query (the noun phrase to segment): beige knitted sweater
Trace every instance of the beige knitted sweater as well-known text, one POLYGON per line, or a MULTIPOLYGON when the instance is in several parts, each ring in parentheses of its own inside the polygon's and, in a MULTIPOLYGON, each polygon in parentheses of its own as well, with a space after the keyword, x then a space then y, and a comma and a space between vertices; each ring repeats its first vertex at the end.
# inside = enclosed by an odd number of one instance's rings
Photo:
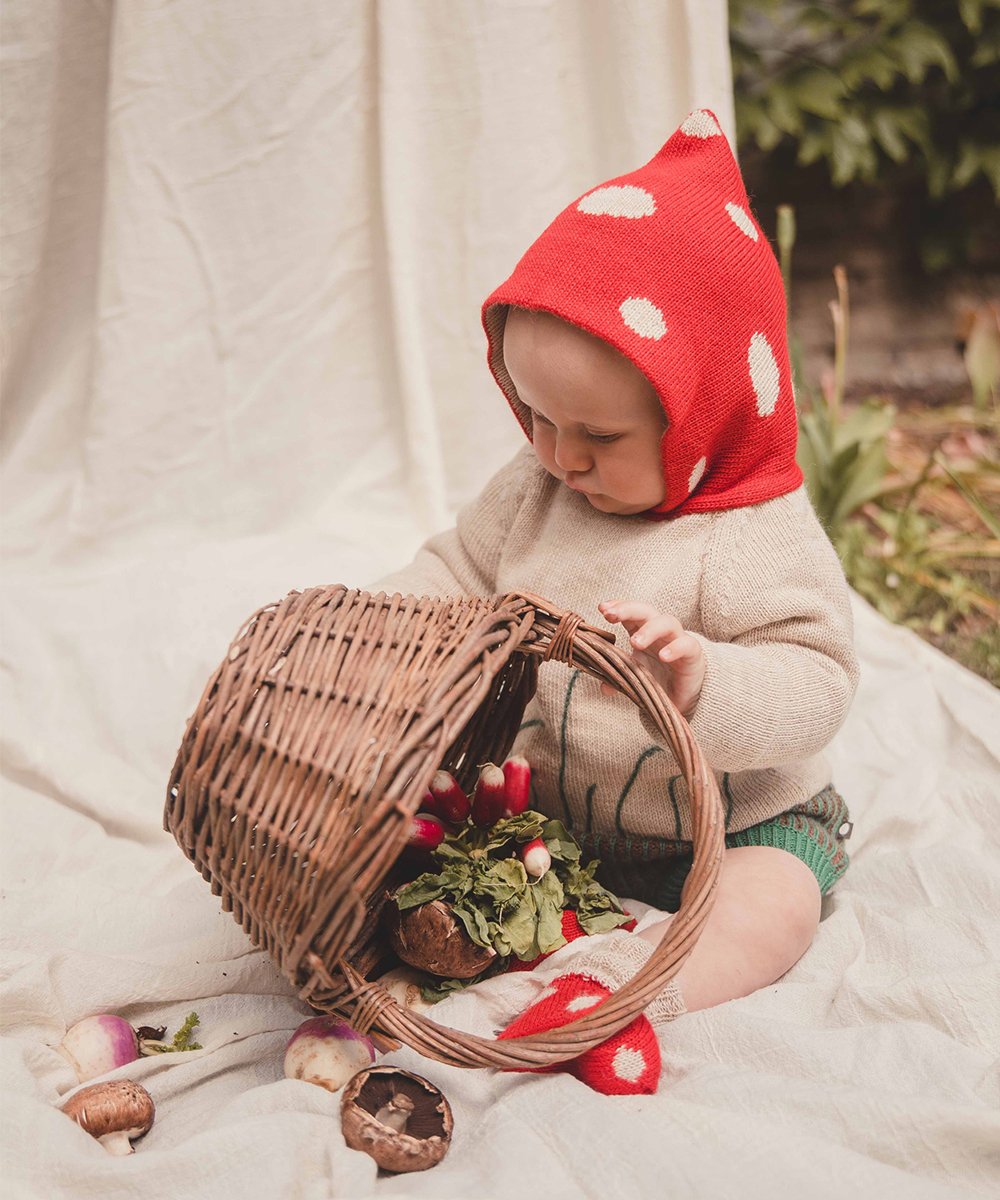
MULTIPOLYGON (((815 795, 832 781, 823 751, 845 720, 858 680, 848 587, 836 553, 802 488, 756 505, 660 521, 601 513, 545 471, 528 445, 495 474, 477 498, 460 510, 455 527, 427 539, 410 565, 369 585, 369 590, 438 596, 529 591, 604 627, 597 603, 618 598, 642 600, 676 616, 703 644, 708 666, 703 689, 689 724, 719 781, 732 833, 766 820, 815 795)), ((534 807, 565 820, 575 833, 691 841, 688 793, 675 756, 629 699, 601 694, 598 680, 564 663, 540 664, 537 694, 526 709, 515 747, 534 767, 534 807)), ((628 635, 616 624, 617 645, 628 654, 628 635)))

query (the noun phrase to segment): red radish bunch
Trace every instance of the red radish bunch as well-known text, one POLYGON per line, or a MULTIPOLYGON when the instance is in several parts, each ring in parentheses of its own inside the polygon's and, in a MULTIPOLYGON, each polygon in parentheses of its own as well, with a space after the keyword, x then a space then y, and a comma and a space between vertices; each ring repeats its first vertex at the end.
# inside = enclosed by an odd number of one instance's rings
POLYGON ((453 824, 463 824, 470 815, 470 801, 452 774, 444 770, 438 770, 432 779, 429 792, 433 804, 429 810, 442 819, 453 824))
POLYGON ((530 801, 531 770, 527 759, 520 755, 507 758, 502 767, 490 762, 481 767, 471 801, 452 774, 443 769, 436 772, 422 802, 420 810, 413 818, 406 846, 407 851, 417 855, 428 854, 443 842, 448 826, 460 826, 470 819, 480 829, 489 829, 503 818, 519 815, 528 809, 530 801))
POLYGON ((502 767, 505 783, 504 806, 504 816, 519 815, 528 809, 530 800, 531 771, 527 759, 521 756, 507 758, 502 767))
POLYGON ((504 816, 506 801, 506 782, 503 770, 492 763, 486 763, 481 767, 472 802, 471 814, 474 824, 483 829, 489 829, 504 816))
POLYGON ((407 849, 420 852, 427 852, 431 851, 441 844, 445 836, 445 830, 443 824, 439 818, 426 812, 418 812, 412 819, 410 832, 406 845, 407 849))

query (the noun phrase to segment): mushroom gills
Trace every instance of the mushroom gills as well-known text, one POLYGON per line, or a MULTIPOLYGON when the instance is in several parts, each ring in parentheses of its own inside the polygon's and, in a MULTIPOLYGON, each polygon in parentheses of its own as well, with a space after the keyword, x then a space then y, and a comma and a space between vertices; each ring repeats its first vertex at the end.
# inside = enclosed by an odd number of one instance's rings
POLYGON ((432 1084, 421 1076, 397 1067, 382 1065, 359 1072, 345 1087, 341 1106, 342 1128, 347 1144, 370 1155, 385 1170, 397 1172, 424 1170, 435 1165, 444 1157, 450 1144, 453 1125, 452 1113, 446 1097, 432 1084))

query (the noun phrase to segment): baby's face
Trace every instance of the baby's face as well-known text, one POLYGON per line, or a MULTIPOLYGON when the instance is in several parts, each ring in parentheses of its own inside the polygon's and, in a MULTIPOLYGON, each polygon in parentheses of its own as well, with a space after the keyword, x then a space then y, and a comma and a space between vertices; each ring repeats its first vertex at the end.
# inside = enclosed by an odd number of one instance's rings
POLYGON ((604 341, 547 313, 511 309, 505 326, 503 352, 505 364, 521 400, 532 410, 534 452, 547 471, 569 487, 584 494, 592 507, 609 514, 629 515, 660 505, 666 494, 659 447, 667 422, 653 386, 635 365, 604 341))

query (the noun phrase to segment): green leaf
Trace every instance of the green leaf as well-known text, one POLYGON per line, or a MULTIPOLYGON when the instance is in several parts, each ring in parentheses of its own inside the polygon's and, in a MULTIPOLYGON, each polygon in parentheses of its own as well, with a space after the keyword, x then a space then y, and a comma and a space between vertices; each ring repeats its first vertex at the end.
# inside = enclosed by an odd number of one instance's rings
POLYGON ((971 34, 978 34, 982 27, 982 18, 983 0, 958 0, 959 14, 963 23, 971 34))
POLYGON ((468 857, 468 851, 450 841, 446 840, 433 850, 433 857, 439 861, 465 861, 468 857))
POLYGON ((896 162, 904 162, 909 155, 909 147, 903 136, 901 127, 890 110, 879 110, 872 115, 872 131, 881 148, 896 162))
POLYGON ((476 895, 490 898, 498 908, 508 904, 528 886, 528 878, 522 862, 515 857, 491 862, 489 866, 479 872, 475 882, 476 895))
POLYGON ((532 886, 537 910, 537 940, 541 953, 547 953, 560 947, 566 940, 562 932, 562 911, 565 902, 563 888, 555 872, 550 869, 532 886))
POLYGON ((931 65, 940 66, 949 82, 955 82, 959 76, 959 70, 952 51, 947 42, 936 30, 921 22, 911 21, 896 33, 887 46, 888 52, 897 57, 911 83, 920 83, 931 65))
POLYGON ((852 469, 841 490, 831 516, 831 523, 834 527, 856 510, 882 492, 888 464, 884 445, 880 442, 859 451, 857 445, 852 469))
POLYGON ((532 810, 526 810, 524 813, 500 820, 490 830, 486 847, 487 851, 506 848, 512 841, 522 843, 540 836, 545 820, 543 815, 532 810))
POLYGON ((862 156, 857 147, 843 135, 839 128, 834 128, 832 134, 831 159, 831 180, 834 186, 840 187, 845 185, 861 173, 862 163, 862 156))
POLYGON ((866 82, 872 82, 883 92, 888 91, 902 74, 900 64, 880 46, 868 44, 859 49, 856 53, 846 56, 840 65, 840 74, 847 90, 853 93, 863 87, 866 82))
POLYGON ((845 95, 846 89, 843 81, 833 70, 826 68, 808 68, 797 75, 794 81, 790 81, 790 86, 794 85, 794 93, 800 107, 804 110, 829 120, 839 120, 842 111, 841 102, 845 95))
POLYGON ((462 979, 445 979, 434 977, 426 977, 426 982, 421 983, 421 996, 428 1003, 436 1003, 451 994, 502 972, 507 964, 507 959, 499 959, 492 962, 489 967, 472 978, 462 979))
POLYGON ((779 83, 775 83, 771 88, 768 94, 770 116, 777 127, 785 133, 795 136, 801 132, 803 125, 801 110, 792 91, 779 83))
POLYGON ((625 924, 631 919, 627 914, 617 913, 612 910, 592 913, 579 917, 579 923, 588 935, 608 932, 625 924))
POLYGON ((985 505, 981 499, 965 482, 944 460, 939 458, 938 462, 954 484, 976 511, 994 536, 1000 539, 1000 521, 992 511, 985 505))
POLYGON ((399 889, 395 895, 395 901, 401 912, 431 901, 441 898, 447 892, 447 886, 440 874, 425 873, 399 889))
POLYGON ((472 940, 481 946, 492 948, 489 926, 486 917, 481 908, 475 901, 459 901, 452 903, 451 908, 455 916, 461 923, 472 940))
POLYGON ((978 68, 988 67, 1000 62, 1000 33, 994 33, 993 36, 984 36, 978 39, 970 60, 972 66, 978 68))
POLYGON ((886 436, 895 423, 896 411, 893 405, 866 404, 848 412, 841 420, 834 436, 835 447, 840 448, 854 442, 865 444, 881 440, 886 436))
POLYGON ((947 192, 952 175, 952 161, 950 155, 936 153, 928 157, 926 178, 928 193, 932 199, 940 199, 947 192))
POLYGON ((567 862, 578 862, 580 855, 579 846, 566 829, 562 822, 556 819, 546 821, 539 835, 544 842, 552 858, 567 862))
POLYGON ((529 960, 538 956, 541 952, 538 948, 537 935, 537 908, 535 902, 533 889, 528 888, 510 912, 505 912, 503 919, 500 923, 513 952, 522 960, 529 960))
POLYGON ((981 146, 964 140, 960 145, 958 158, 951 175, 950 184, 951 188, 957 190, 965 187, 981 172, 986 176, 1000 200, 1000 147, 981 146))

